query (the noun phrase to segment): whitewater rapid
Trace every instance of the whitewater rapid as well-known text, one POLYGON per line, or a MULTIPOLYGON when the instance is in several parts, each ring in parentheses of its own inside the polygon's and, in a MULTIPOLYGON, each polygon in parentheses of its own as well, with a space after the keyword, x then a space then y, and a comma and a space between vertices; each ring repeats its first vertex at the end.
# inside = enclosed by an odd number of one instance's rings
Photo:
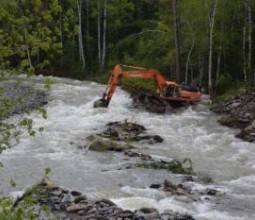
MULTIPOLYGON (((93 102, 102 96, 105 86, 92 82, 85 82, 74 80, 49 77, 53 82, 50 92, 49 101, 45 107, 48 115, 47 121, 35 113, 32 114, 35 128, 43 127, 44 131, 38 134, 33 138, 24 133, 21 137, 18 145, 3 152, 0 156, 0 161, 4 166, 0 171, 0 190, 5 194, 22 190, 42 179, 45 168, 51 168, 50 177, 52 181, 64 187, 82 192, 93 198, 107 197, 123 208, 134 210, 142 206, 156 207, 161 213, 167 209, 182 212, 187 212, 197 219, 241 219, 246 220, 255 219, 255 144, 245 142, 235 138, 236 130, 221 126, 217 122, 218 117, 208 110, 206 96, 202 103, 197 106, 193 106, 174 114, 157 115, 133 108, 129 94, 118 87, 108 108, 93 108, 93 102), (156 156, 179 159, 190 158, 194 169, 198 174, 211 176, 214 181, 210 186, 220 191, 222 195, 210 201, 203 200, 189 203, 174 197, 167 197, 157 190, 148 188, 150 184, 162 182, 166 179, 171 179, 172 175, 165 171, 160 171, 140 169, 119 169, 128 159, 122 154, 110 152, 103 153, 91 152, 86 153, 81 149, 77 148, 77 145, 86 146, 86 137, 103 130, 107 122, 128 120, 145 126, 148 133, 161 135, 164 139, 163 143, 153 145, 145 144, 140 144, 136 146, 140 151, 156 156), (12 188, 10 184, 11 179, 15 181, 16 187, 12 188)), ((34 82, 38 87, 43 86, 44 77, 35 77, 28 80, 34 82)), ((192 190, 200 190, 209 187, 198 183, 193 183, 192 190)))

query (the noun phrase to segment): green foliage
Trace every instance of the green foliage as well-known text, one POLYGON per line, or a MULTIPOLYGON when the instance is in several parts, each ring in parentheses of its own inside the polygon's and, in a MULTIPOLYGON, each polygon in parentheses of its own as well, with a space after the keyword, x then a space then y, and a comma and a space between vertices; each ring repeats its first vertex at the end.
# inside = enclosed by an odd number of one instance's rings
POLYGON ((4 65, 2 67, 6 68, 8 63, 12 67, 19 67, 23 69, 28 69, 28 73, 33 73, 36 68, 43 68, 51 66, 58 56, 62 54, 62 46, 59 41, 60 38, 59 23, 58 19, 60 15, 61 9, 57 0, 52 0, 46 3, 46 2, 40 0, 34 1, 29 1, 25 0, 23 1, 5 1, 1 3, 0 15, 3 26, 0 29, 0 39, 4 39, 0 42, 0 46, 5 50, 0 50, 0 60, 2 60, 4 65))
POLYGON ((228 73, 224 74, 223 73, 220 77, 218 84, 217 89, 218 94, 223 94, 227 92, 233 85, 234 84, 232 76, 228 73))
POLYGON ((156 88, 156 85, 154 81, 152 80, 135 79, 123 79, 121 83, 121 87, 125 90, 131 93, 132 93, 142 88, 143 89, 151 90, 151 91, 155 92, 156 88))
MULTIPOLYGON (((98 10, 98 1, 83 1, 82 8, 82 28, 86 66, 83 70, 79 56, 77 0, 59 0, 44 1, 40 0, 32 1, 27 0, 17 1, 8 1, 1 1, 0 16, 0 69, 13 68, 27 69, 30 74, 39 72, 43 69, 50 73, 83 79, 99 72, 98 29, 98 17, 101 22, 100 34, 103 35, 103 3, 98 10)), ((171 2, 167 0, 129 0, 108 0, 106 7, 107 14, 106 19, 106 66, 105 70, 109 70, 118 63, 128 64, 156 69, 167 75, 169 79, 173 79, 175 67, 175 51, 174 42, 172 8, 171 2)), ((231 1, 223 0, 218 2, 216 11, 213 40, 212 76, 215 88, 218 81, 216 73, 218 67, 222 75, 220 80, 230 76, 233 81, 243 81, 245 68, 249 84, 254 84, 254 58, 248 67, 249 38, 248 33, 247 11, 242 1, 235 0, 231 1), (222 58, 217 68, 219 54, 222 58), (246 37, 242 34, 246 27, 246 37), (246 51, 241 51, 244 44, 246 51)), ((187 69, 189 83, 196 80, 202 85, 207 84, 209 44, 209 22, 212 0, 200 1, 191 0, 179 2, 180 26, 180 59, 181 75, 182 79, 187 69)), ((223 86, 219 85, 217 93, 223 93, 223 86)), ((250 1, 252 11, 254 11, 255 3, 250 1)), ((254 44, 252 44, 252 59, 254 56, 254 44)), ((251 28, 254 33, 254 21, 251 28)), ((252 33, 252 41, 254 41, 254 34, 252 33)))
MULTIPOLYGON (((31 86, 23 85, 21 81, 17 80, 15 83, 7 84, 10 83, 6 78, 2 78, 2 83, 0 87, 0 153, 4 150, 11 147, 15 145, 19 142, 19 137, 23 132, 27 132, 31 137, 35 136, 37 131, 33 127, 33 121, 30 114, 33 110, 37 110, 38 113, 45 119, 47 118, 47 114, 46 110, 42 107, 40 103, 34 103, 35 106, 31 109, 26 102, 26 97, 30 97, 32 94, 35 98, 37 94, 40 96, 47 91, 41 91, 37 90, 31 86), (18 113, 16 120, 12 120, 8 117, 18 113)), ((39 128, 38 131, 42 132, 44 128, 39 128)))
POLYGON ((251 86, 247 83, 240 81, 234 81, 230 74, 222 74, 220 78, 219 83, 217 87, 217 96, 214 101, 216 102, 220 102, 225 100, 231 97, 242 94, 251 89, 251 86))
POLYGON ((13 208, 13 201, 10 199, 0 198, 0 219, 3 220, 21 220, 23 219, 32 220, 36 219, 36 215, 34 214, 32 210, 27 209, 25 208, 32 206, 29 204, 27 204, 21 207, 14 209, 13 208))

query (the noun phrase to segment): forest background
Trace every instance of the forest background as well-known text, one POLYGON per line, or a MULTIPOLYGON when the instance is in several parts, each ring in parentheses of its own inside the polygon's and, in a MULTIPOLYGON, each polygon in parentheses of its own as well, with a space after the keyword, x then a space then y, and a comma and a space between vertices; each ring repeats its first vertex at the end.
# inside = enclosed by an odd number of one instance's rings
POLYGON ((94 75, 107 73, 118 63, 156 69, 165 74, 167 78, 182 82, 194 84, 204 88, 212 94, 221 94, 232 88, 250 86, 254 86, 255 82, 254 25, 254 16, 255 2, 250 0, 191 0, 185 1, 171 0, 38 0, 0 0, 0 66, 2 70, 10 69, 27 71, 31 73, 62 76, 83 79, 94 75))

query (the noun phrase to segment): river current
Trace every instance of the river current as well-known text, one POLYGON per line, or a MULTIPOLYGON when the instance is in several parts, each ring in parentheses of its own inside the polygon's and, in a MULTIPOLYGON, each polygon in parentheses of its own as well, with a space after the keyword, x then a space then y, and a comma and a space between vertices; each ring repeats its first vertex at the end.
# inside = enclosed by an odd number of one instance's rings
MULTIPOLYGON (((21 191, 35 183, 43 178, 45 168, 51 168, 50 179, 61 186, 74 190, 80 191, 92 198, 108 198, 124 209, 129 209, 133 210, 144 206, 155 207, 161 212, 167 209, 190 214, 196 219, 237 219, 250 220, 255 219, 255 144, 245 142, 235 137, 237 130, 221 126, 217 121, 218 117, 208 110, 206 95, 199 105, 190 107, 173 114, 168 113, 160 115, 133 108, 129 94, 118 87, 108 108, 93 108, 93 102, 102 96, 105 86, 96 83, 48 77, 54 82, 50 91, 49 102, 45 107, 49 116, 46 121, 33 112, 34 128, 44 127, 44 131, 38 134, 33 139, 24 133, 16 146, 3 152, 0 156, 0 161, 4 166, 0 171, 0 190, 6 195, 21 191), (161 183, 166 179, 179 177, 173 176, 165 171, 158 171, 147 169, 120 169, 127 161, 124 155, 112 152, 100 153, 90 151, 86 152, 76 146, 87 144, 86 137, 99 132, 103 130, 108 122, 126 120, 134 122, 145 126, 148 134, 158 134, 164 138, 164 142, 153 145, 143 143, 136 146, 141 152, 160 157, 179 159, 190 158, 194 169, 198 174, 211 176, 213 182, 210 186, 222 193, 216 199, 196 201, 189 203, 180 200, 174 197, 167 197, 160 191, 149 188, 150 184, 161 183), (12 188, 10 184, 11 179, 15 181, 16 187, 12 188)), ((45 77, 35 77, 28 79, 40 87, 45 77)), ((209 186, 193 182, 192 190, 198 190, 209 186)), ((10 120, 16 120, 15 116, 10 120)))

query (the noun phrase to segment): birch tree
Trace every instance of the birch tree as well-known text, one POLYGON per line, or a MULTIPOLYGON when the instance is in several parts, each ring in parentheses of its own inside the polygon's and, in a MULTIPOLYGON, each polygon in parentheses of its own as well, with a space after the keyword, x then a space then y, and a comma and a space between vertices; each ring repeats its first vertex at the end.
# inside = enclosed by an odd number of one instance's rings
POLYGON ((208 11, 209 25, 209 52, 208 69, 208 91, 210 96, 214 95, 213 94, 212 85, 212 67, 213 49, 213 35, 214 31, 215 17, 217 6, 217 0, 211 0, 209 3, 210 3, 208 6, 208 3, 206 0, 204 1, 205 7, 206 7, 208 11))
POLYGON ((192 36, 192 43, 188 54, 186 62, 185 75, 185 84, 188 84, 188 73, 189 69, 190 57, 194 47, 195 43, 195 38, 193 34, 192 36))
POLYGON ((100 0, 98 2, 98 55, 99 69, 101 73, 103 71, 105 67, 106 49, 106 41, 107 23, 107 0, 104 0, 103 11, 103 13, 101 9, 101 5, 100 0), (102 22, 101 16, 102 17, 103 15, 103 24, 101 24, 102 22))
POLYGON ((78 18, 78 34, 79 50, 79 54, 80 60, 82 63, 82 67, 84 70, 85 66, 85 59, 83 46, 83 42, 82 27, 82 0, 77 0, 77 4, 78 18))
MULTIPOLYGON (((252 55, 252 35, 253 27, 252 16, 252 12, 251 1, 249 0, 243 0, 243 2, 246 14, 245 19, 245 25, 243 28, 243 53, 245 52, 244 49, 244 44, 246 41, 246 27, 248 30, 247 36, 248 40, 248 51, 247 62, 244 63, 246 70, 245 69, 246 73, 248 69, 248 74, 251 75, 252 69, 252 61, 251 63, 252 55)), ((253 83, 255 86, 255 75, 254 73, 253 79, 253 83)), ((247 80, 247 76, 246 77, 246 82, 247 80)), ((247 73, 245 74, 247 75, 247 73)))
POLYGON ((244 82, 247 82, 247 68, 246 53, 246 34, 247 30, 246 26, 247 20, 246 18, 245 20, 242 32, 242 50, 243 66, 243 76, 244 82))

